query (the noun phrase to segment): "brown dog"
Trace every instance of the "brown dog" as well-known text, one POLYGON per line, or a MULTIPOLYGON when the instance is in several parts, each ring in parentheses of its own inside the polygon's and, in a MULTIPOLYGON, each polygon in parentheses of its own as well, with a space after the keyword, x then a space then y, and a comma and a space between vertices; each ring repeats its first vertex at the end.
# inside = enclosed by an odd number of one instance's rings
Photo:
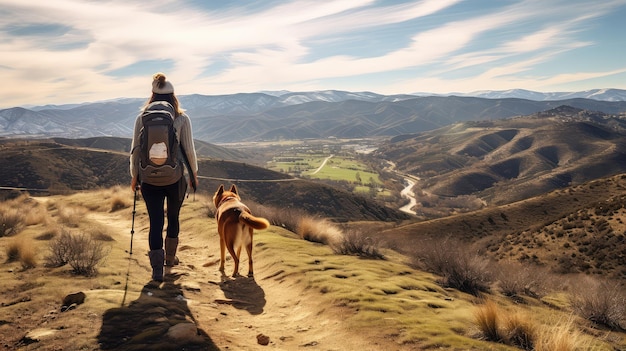
POLYGON ((241 250, 241 246, 245 245, 248 256, 248 261, 249 265, 248 276, 253 278, 252 242, 254 229, 264 229, 270 226, 268 219, 253 216, 247 206, 242 203, 235 184, 229 191, 225 190, 223 185, 220 186, 213 197, 213 201, 216 208, 216 218, 220 240, 220 250, 221 254, 220 267, 220 271, 224 272, 225 256, 225 249, 227 248, 235 263, 233 277, 238 275, 241 250))

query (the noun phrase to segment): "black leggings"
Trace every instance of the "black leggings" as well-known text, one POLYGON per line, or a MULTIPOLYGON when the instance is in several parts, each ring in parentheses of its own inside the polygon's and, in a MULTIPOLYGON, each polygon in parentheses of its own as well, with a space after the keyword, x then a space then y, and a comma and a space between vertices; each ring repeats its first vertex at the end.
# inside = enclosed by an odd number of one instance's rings
POLYGON ((149 217, 150 222, 149 237, 149 244, 150 250, 154 250, 163 248, 163 234, 165 211, 164 206, 164 202, 167 197, 167 219, 168 223, 166 231, 167 238, 178 238, 179 232, 179 215, 186 191, 186 181, 183 176, 179 181, 173 184, 165 186, 156 186, 145 183, 141 183, 141 192, 145 202, 149 217))

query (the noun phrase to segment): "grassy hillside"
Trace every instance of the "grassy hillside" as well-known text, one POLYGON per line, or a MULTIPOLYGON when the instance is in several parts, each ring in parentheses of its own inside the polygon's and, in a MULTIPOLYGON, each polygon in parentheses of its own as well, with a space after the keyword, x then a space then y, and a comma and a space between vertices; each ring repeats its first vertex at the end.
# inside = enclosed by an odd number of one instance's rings
MULTIPOLYGON (((182 210, 181 227, 180 265, 172 268, 164 284, 149 283, 150 269, 147 256, 147 216, 142 201, 138 202, 134 236, 129 236, 132 204, 128 188, 115 188, 38 198, 20 198, 2 204, 0 213, 14 210, 25 215, 18 230, 0 238, 1 279, 4 287, 0 293, 0 336, 3 349, 40 350, 131 350, 135 349, 198 350, 250 350, 315 348, 361 350, 519 350, 521 345, 532 345, 535 350, 620 350, 626 348, 626 334, 618 330, 608 330, 577 315, 566 291, 554 290, 536 297, 524 295, 514 299, 503 294, 497 286, 477 296, 441 285, 439 276, 414 268, 409 257, 384 249, 384 261, 336 254, 330 247, 306 241, 280 227, 273 226, 254 235, 255 278, 231 277, 218 272, 219 247, 210 199, 200 196, 185 203, 182 210), (86 247, 101 246, 107 257, 98 263, 93 274, 85 276, 72 273, 72 265, 49 266, 50 247, 65 235, 85 235, 93 241, 86 247), (67 294, 85 293, 85 301, 66 310, 61 305, 67 294), (131 239, 134 243, 133 255, 129 253, 131 239)), ((232 260, 227 260, 226 275, 232 268, 232 260)), ((581 288, 582 280, 574 285, 581 288)))
POLYGON ((626 279, 626 226, 623 219, 626 215, 626 174, 592 181, 576 186, 569 187, 525 200, 501 206, 490 206, 482 210, 398 226, 381 232, 387 239, 394 242, 406 253, 410 253, 429 239, 447 237, 474 245, 478 252, 499 261, 517 261, 546 267, 555 272, 566 273, 582 272, 588 274, 622 279, 626 279))

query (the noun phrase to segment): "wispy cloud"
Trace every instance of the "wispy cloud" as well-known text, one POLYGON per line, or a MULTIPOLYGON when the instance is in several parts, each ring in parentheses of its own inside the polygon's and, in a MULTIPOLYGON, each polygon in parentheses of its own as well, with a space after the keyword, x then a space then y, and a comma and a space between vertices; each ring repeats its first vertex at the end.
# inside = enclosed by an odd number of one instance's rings
POLYGON ((537 0, 493 2, 487 6, 459 0, 426 0, 387 4, 379 1, 313 0, 228 3, 224 4, 165 0, 144 1, 134 0, 121 1, 53 0, 34 2, 18 0, 0 0, 0 71, 6 84, 0 84, 3 106, 32 103, 59 103, 97 100, 125 96, 148 96, 150 75, 159 69, 169 75, 180 94, 193 93, 216 94, 275 89, 304 90, 332 89, 365 90, 392 93, 421 91, 444 92, 510 88, 547 89, 587 80, 591 77, 609 77, 623 74, 626 64, 602 52, 609 49, 623 56, 625 49, 601 42, 606 30, 625 32, 626 24, 615 21, 608 28, 605 19, 626 13, 626 0, 617 0, 594 3, 586 1, 537 0), (576 59, 592 57, 587 50, 596 49, 598 55, 583 75, 576 59), (575 71, 565 71, 566 67, 577 67, 575 71))

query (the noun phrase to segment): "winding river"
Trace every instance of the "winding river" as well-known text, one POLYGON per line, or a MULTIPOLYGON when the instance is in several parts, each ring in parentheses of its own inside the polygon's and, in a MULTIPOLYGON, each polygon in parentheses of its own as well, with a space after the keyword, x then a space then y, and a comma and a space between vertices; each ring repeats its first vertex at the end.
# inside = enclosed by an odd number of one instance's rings
POLYGON ((400 211, 411 214, 416 215, 415 211, 411 210, 412 207, 416 205, 415 193, 413 192, 412 188, 415 184, 415 181, 409 178, 405 177, 405 183, 407 184, 405 188, 400 193, 403 198, 408 198, 410 202, 406 205, 400 208, 400 211))

